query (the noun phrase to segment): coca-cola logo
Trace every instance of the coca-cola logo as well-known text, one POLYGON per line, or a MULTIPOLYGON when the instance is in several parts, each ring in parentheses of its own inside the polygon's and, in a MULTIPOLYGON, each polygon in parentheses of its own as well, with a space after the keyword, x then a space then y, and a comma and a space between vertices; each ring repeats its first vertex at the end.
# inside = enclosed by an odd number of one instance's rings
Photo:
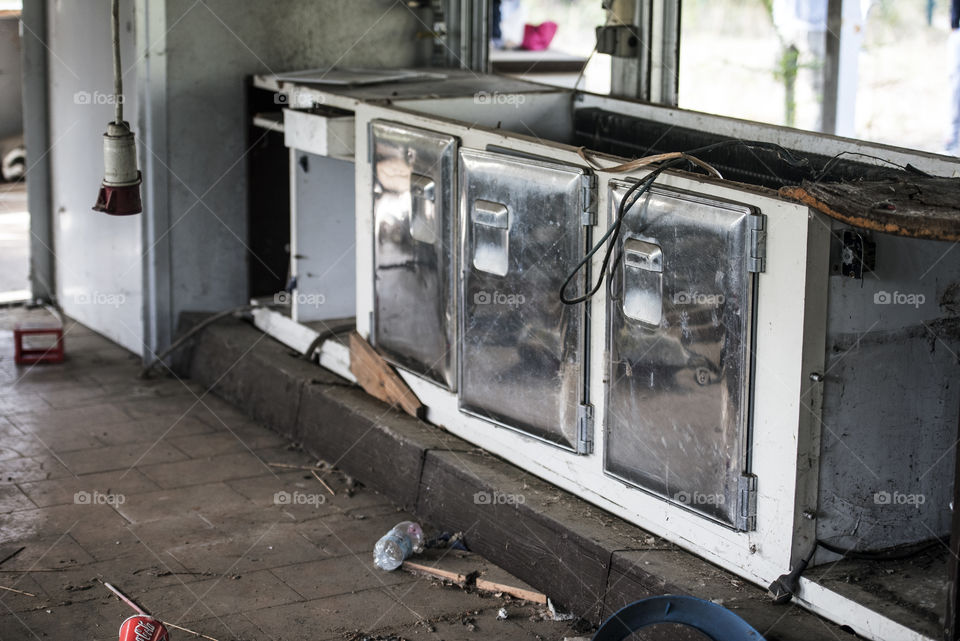
POLYGON ((135 641, 153 641, 153 635, 156 630, 156 626, 145 620, 141 620, 135 628, 135 641))

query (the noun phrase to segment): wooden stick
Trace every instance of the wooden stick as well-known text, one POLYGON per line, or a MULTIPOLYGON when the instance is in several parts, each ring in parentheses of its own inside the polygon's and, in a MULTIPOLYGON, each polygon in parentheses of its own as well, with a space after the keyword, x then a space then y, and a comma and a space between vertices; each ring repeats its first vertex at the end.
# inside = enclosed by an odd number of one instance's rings
POLYGON ((10 587, 0 586, 0 590, 5 590, 7 591, 25 595, 36 598, 37 595, 28 592, 15 589, 10 587))
POLYGON ((25 549, 25 545, 8 554, 7 556, 0 560, 0 565, 1 565, 12 558, 16 556, 25 549))
MULTIPOLYGON (((108 589, 138 613, 144 616, 151 616, 139 606, 118 589, 105 581, 104 584, 108 589)), ((175 624, 161 620, 162 625, 183 631, 193 635, 197 637, 201 637, 210 641, 218 641, 217 639, 175 624)))
POLYGON ((327 490, 331 495, 336 496, 336 495, 333 489, 318 475, 316 471, 312 471, 314 476, 327 490))
POLYGON ((308 471, 312 471, 325 468, 318 466, 303 466, 281 463, 271 462, 267 464, 270 466, 287 469, 292 469, 308 471))
POLYGON ((183 631, 193 635, 196 637, 200 637, 212 641, 219 641, 213 637, 203 634, 175 624, 168 622, 164 621, 162 622, 165 626, 183 631))
POLYGON ((118 589, 111 585, 110 583, 104 582, 104 586, 108 589, 138 613, 145 616, 151 616, 118 589))

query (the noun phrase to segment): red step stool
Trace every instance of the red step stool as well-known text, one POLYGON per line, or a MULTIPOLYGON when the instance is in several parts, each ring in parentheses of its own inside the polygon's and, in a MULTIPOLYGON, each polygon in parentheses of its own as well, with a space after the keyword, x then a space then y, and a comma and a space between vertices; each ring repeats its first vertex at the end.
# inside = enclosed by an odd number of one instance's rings
POLYGON ((64 347, 62 326, 42 325, 17 325, 14 329, 15 353, 15 364, 20 365, 28 365, 38 363, 61 363, 64 359, 64 347), (29 346, 31 336, 53 336, 55 340, 53 346, 41 347, 33 347, 29 346))

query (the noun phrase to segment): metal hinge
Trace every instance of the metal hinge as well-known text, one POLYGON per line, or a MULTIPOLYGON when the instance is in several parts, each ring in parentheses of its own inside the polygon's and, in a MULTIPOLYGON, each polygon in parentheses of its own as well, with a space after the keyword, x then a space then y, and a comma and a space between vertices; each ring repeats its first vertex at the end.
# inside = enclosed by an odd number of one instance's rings
POLYGON ((766 257, 766 230, 765 226, 766 216, 762 214, 749 215, 748 221, 750 253, 748 257, 748 271, 754 273, 760 273, 765 271, 766 257))
POLYGON ((375 143, 373 131, 373 123, 369 123, 367 129, 367 143, 366 147, 367 155, 367 163, 372 165, 374 158, 374 145, 375 143))
POLYGON ((592 405, 588 404, 580 404, 578 408, 577 437, 577 454, 585 455, 593 452, 594 409, 592 405))
POLYGON ((583 210, 581 216, 581 224, 584 226, 593 226, 597 224, 597 176, 593 174, 583 174, 581 177, 581 198, 583 205, 583 210))
POLYGON ((752 474, 743 474, 739 477, 738 486, 739 505, 736 526, 738 530, 745 531, 754 531, 756 528, 756 521, 757 511, 756 507, 757 497, 757 477, 752 474))

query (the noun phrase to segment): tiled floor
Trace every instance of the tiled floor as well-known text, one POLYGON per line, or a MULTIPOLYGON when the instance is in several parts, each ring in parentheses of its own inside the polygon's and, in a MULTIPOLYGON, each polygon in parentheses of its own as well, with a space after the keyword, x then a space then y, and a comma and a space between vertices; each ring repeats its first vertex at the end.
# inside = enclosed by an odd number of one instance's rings
MULTIPOLYGON (((198 387, 172 378, 136 379, 140 360, 69 320, 66 327, 67 362, 59 365, 14 366, 11 326, 22 311, 0 310, 0 560, 22 546, 20 553, 0 565, 0 586, 36 595, 0 590, 0 640, 116 640, 118 626, 132 612, 104 589, 103 581, 116 585, 158 617, 220 640, 416 639, 559 639, 577 635, 568 624, 544 620, 539 608, 442 586, 402 572, 386 573, 374 569, 370 553, 377 538, 393 524, 408 517, 377 494, 360 486, 348 497, 346 476, 331 470, 325 478, 337 495, 331 497, 308 472, 270 466, 268 462, 304 466, 315 461, 198 387), (508 620, 496 620, 497 609, 506 606, 508 620)), ((173 639, 194 638, 173 629, 173 639)))

